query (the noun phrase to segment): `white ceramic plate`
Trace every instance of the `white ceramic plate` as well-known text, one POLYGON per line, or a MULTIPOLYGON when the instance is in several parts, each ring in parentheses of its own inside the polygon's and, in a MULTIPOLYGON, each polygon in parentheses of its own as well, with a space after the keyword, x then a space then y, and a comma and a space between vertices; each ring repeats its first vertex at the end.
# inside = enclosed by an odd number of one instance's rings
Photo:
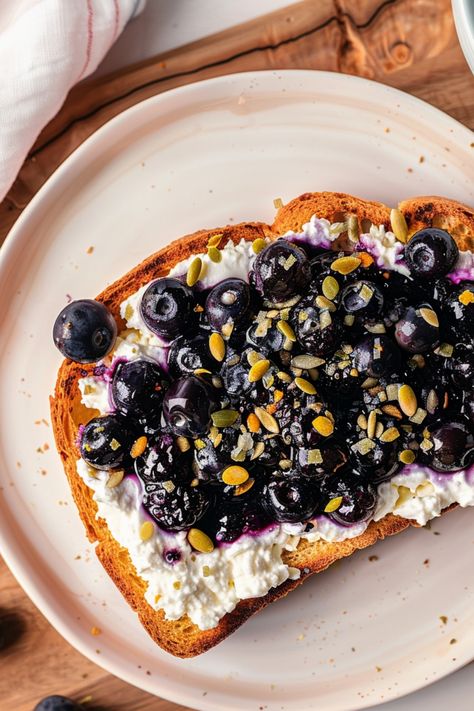
POLYGON ((245 219, 273 220, 273 198, 286 200, 308 190, 341 190, 394 204, 404 196, 439 193, 473 204, 472 135, 463 126, 422 102, 390 88, 353 77, 309 71, 247 74, 224 77, 178 89, 141 103, 110 122, 75 152, 45 185, 21 216, 2 250, 0 274, 0 516, 1 552, 30 597, 61 633, 85 655, 134 685, 194 708, 281 711, 317 709, 340 711, 367 706, 412 691, 458 668, 474 656, 474 512, 456 511, 426 530, 411 531, 337 565, 264 611, 211 653, 190 661, 175 660, 154 646, 97 561, 87 543, 56 453, 49 425, 48 400, 60 359, 51 342, 51 326, 68 293, 74 298, 93 296, 154 250, 186 232, 245 219), (92 625, 103 629, 100 638, 91 636, 92 625))
POLYGON ((466 60, 474 74, 474 0, 452 0, 452 7, 456 28, 461 46, 463 50, 466 60))

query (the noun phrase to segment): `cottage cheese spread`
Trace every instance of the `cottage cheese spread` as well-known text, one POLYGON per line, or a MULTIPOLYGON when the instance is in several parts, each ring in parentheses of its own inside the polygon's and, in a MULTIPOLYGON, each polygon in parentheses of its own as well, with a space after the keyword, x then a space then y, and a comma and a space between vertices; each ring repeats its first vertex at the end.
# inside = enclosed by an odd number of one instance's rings
MULTIPOLYGON (((114 538, 127 549, 138 573, 147 584, 146 600, 155 609, 162 609, 168 619, 175 620, 187 615, 202 630, 215 627, 223 616, 234 609, 240 600, 262 596, 288 579, 297 579, 301 572, 285 563, 285 552, 296 550, 300 540, 337 542, 361 535, 367 528, 368 522, 346 527, 338 525, 325 516, 315 518, 310 532, 301 524, 275 524, 257 535, 245 535, 232 544, 221 545, 210 553, 195 554, 187 541, 186 532, 172 534, 157 529, 149 540, 141 541, 140 528, 149 516, 141 504, 141 486, 137 477, 127 476, 120 485, 113 488, 107 487, 107 473, 95 470, 80 458, 77 464, 78 474, 94 492, 93 497, 98 507, 98 517, 105 520, 114 538), (179 560, 170 564, 163 555, 170 549, 179 552, 179 560)), ((474 505, 474 467, 451 474, 440 474, 419 465, 406 465, 396 476, 378 486, 378 504, 373 520, 380 520, 390 512, 423 525, 454 502, 464 507, 474 505)), ((128 327, 117 340, 112 356, 112 361, 118 358, 133 359, 142 356, 153 358, 160 364, 166 364, 166 349, 148 329, 141 318, 139 304, 146 285, 122 303, 120 312, 128 327)), ((207 289, 222 279, 233 277, 246 278, 255 256, 249 243, 242 240, 238 245, 228 243, 222 250, 222 261, 216 265, 205 255, 200 255, 206 266, 202 286, 207 289)), ((358 248, 371 252, 380 267, 408 273, 400 258, 401 247, 391 232, 373 226, 368 234, 361 235, 358 248)), ((285 237, 327 249, 342 230, 340 226, 312 217, 299 234, 289 232, 285 237)), ((110 412, 107 376, 81 378, 79 385, 84 406, 104 414, 110 412)), ((471 253, 461 253, 456 270, 474 269, 474 260, 471 253)), ((186 273, 193 256, 172 268, 170 275, 180 275, 186 273)))

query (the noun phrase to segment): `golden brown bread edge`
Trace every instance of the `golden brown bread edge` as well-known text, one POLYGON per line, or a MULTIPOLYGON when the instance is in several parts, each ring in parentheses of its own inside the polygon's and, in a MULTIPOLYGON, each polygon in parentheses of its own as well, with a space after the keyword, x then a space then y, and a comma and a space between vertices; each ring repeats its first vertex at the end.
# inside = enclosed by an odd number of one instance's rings
MULTIPOLYGON (((50 398, 52 421, 56 443, 77 506, 91 543, 97 542, 96 553, 104 568, 138 616, 142 624, 154 641, 169 653, 184 658, 196 656, 206 651, 224 639, 254 614, 275 600, 286 595, 309 576, 323 570, 336 561, 391 535, 401 532, 414 523, 390 514, 378 522, 371 522, 366 531, 356 538, 337 543, 301 541, 296 551, 284 553, 284 562, 301 570, 301 578, 286 582, 263 597, 240 601, 233 612, 226 614, 214 629, 202 631, 186 617, 176 621, 166 620, 162 610, 155 611, 145 600, 146 583, 137 575, 127 550, 121 547, 111 535, 104 520, 96 518, 97 509, 91 491, 77 474, 76 461, 79 455, 76 445, 78 426, 97 414, 80 404, 78 380, 92 371, 93 366, 83 366, 67 360, 60 366, 54 396, 50 398)), ((252 241, 258 237, 276 238, 289 230, 296 231, 315 214, 332 222, 345 220, 348 215, 357 215, 362 228, 369 223, 390 227, 390 209, 381 203, 363 200, 343 193, 322 192, 304 194, 280 208, 272 226, 261 223, 244 223, 211 230, 202 230, 177 240, 148 258, 102 292, 97 299, 107 305, 118 321, 119 329, 125 326, 120 317, 120 303, 147 282, 168 273, 173 266, 193 253, 205 252, 208 238, 218 232, 223 234, 222 246, 230 239, 236 244, 242 238, 252 241)), ((445 227, 452 233, 461 249, 474 251, 474 210, 460 203, 440 197, 429 196, 411 198, 400 203, 399 208, 405 215, 410 235, 425 226, 445 227)))

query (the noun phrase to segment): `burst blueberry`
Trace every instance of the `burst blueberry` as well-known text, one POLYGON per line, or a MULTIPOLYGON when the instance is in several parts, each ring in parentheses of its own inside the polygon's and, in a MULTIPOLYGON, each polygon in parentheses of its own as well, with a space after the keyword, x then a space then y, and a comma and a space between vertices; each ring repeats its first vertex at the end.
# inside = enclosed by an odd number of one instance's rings
POLYGON ((271 243, 256 256, 252 272, 252 283, 259 294, 271 302, 275 303, 287 301, 296 295, 304 294, 309 284, 311 277, 310 263, 303 249, 282 239, 278 239, 271 243))
POLYGON ((119 363, 114 372, 112 383, 112 398, 117 409, 124 414, 134 416, 138 418, 157 413, 161 405, 163 397, 163 376, 157 364, 149 360, 140 358, 135 360, 119 363))

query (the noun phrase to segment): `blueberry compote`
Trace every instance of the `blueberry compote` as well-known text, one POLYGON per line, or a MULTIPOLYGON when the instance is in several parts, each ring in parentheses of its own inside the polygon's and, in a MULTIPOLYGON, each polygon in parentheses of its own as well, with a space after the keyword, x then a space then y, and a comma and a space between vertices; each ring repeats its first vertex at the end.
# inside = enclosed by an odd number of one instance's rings
MULTIPOLYGON (((378 268, 369 254, 325 250, 310 259, 304 248, 281 238, 260 250, 247 280, 225 279, 206 292, 169 277, 152 282, 141 297, 140 312, 148 327, 169 345, 166 379, 150 353, 117 365, 110 388, 115 412, 91 421, 83 428, 79 446, 84 459, 95 468, 135 473, 141 482, 144 508, 162 530, 186 532, 194 549, 205 552, 276 524, 307 526, 316 516, 325 516, 341 527, 369 521, 376 509, 378 484, 394 476, 404 465, 416 462, 446 476, 474 463, 474 295, 472 282, 451 283, 445 276, 453 269, 459 251, 449 233, 428 227, 414 236, 405 249, 404 259, 411 272, 408 276, 378 268)), ((55 328, 56 341, 65 354, 82 363, 107 352, 116 330, 106 309, 93 302, 81 302, 55 328)), ((163 556, 170 565, 179 562, 179 553, 170 543, 163 556)))

